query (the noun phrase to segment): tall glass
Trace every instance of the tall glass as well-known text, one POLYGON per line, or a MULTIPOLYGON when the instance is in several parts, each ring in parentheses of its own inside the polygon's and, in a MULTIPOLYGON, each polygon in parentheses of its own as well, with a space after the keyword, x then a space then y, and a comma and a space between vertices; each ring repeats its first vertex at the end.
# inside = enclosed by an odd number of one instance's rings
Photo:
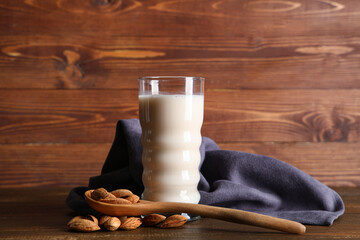
POLYGON ((199 168, 200 161, 201 127, 203 122, 204 102, 204 79, 200 77, 182 77, 178 76, 160 77, 143 77, 139 78, 139 111, 142 134, 141 140, 143 148, 142 159, 142 163, 144 168, 142 178, 145 189, 142 196, 143 199, 155 201, 183 202, 190 203, 198 203, 200 199, 200 195, 197 189, 197 186, 200 179, 199 168))

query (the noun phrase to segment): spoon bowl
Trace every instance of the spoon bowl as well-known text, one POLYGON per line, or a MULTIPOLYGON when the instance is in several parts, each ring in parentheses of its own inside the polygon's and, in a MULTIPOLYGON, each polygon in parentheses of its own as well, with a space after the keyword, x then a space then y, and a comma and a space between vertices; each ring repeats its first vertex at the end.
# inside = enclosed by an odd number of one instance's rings
POLYGON ((256 213, 241 210, 197 204, 170 202, 156 202, 141 200, 137 203, 133 204, 111 204, 98 201, 91 198, 91 190, 85 191, 85 199, 89 206, 101 213, 112 216, 137 216, 155 213, 163 213, 167 212, 180 213, 185 213, 223 220, 226 221, 255 226, 291 233, 300 234, 305 233, 306 227, 300 223, 288 220, 278 218, 256 213))

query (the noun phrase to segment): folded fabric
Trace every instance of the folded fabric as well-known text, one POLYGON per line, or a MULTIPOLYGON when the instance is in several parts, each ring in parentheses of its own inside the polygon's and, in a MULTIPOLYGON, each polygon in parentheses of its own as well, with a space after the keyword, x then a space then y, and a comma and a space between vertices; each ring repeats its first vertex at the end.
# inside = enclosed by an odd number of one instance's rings
MULTIPOLYGON (((245 210, 296 221, 304 224, 321 225, 331 225, 335 219, 344 213, 345 208, 341 197, 333 190, 302 171, 284 162, 270 157, 242 152, 235 151, 221 150, 212 139, 203 137, 200 149, 201 155, 201 177, 198 187, 201 197, 200 203, 204 204, 245 210)), ((117 125, 115 139, 104 164, 100 175, 90 178, 89 187, 79 187, 72 190, 66 201, 69 207, 81 214, 98 214, 86 204, 83 195, 86 190, 103 187, 110 191, 119 188, 129 189, 140 196, 144 188, 142 182, 142 169, 141 156, 142 152, 141 139, 141 127, 137 118, 129 120, 120 120, 117 125)))

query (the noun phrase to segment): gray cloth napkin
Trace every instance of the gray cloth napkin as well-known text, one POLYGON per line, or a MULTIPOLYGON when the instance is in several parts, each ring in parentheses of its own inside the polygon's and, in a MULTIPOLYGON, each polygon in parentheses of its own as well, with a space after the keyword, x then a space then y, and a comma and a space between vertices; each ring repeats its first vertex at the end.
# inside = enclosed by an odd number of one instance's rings
MULTIPOLYGON (((342 199, 336 192, 300 170, 284 162, 270 157, 242 152, 235 151, 221 150, 212 139, 203 137, 200 149, 201 155, 201 177, 198 187, 201 197, 200 203, 204 204, 245 210, 296 221, 304 224, 321 225, 331 225, 335 219, 344 213, 345 208, 342 199)), ((104 164, 100 175, 90 178, 89 187, 77 187, 70 192, 66 201, 68 206, 80 214, 98 214, 87 205, 83 197, 84 192, 89 189, 103 187, 110 191, 119 188, 131 189, 136 194, 140 196, 143 190, 141 156, 142 152, 141 139, 141 127, 138 119, 120 120, 117 125, 115 139, 104 164)))

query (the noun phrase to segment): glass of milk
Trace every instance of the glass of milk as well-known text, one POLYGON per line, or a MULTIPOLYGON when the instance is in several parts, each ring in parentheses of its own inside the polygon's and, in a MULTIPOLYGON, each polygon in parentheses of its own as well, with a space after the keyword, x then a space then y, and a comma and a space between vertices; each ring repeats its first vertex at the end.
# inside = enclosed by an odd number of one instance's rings
POLYGON ((204 104, 204 78, 198 77, 166 76, 139 77, 139 116, 142 129, 142 135, 141 140, 143 148, 142 159, 142 163, 144 168, 142 178, 145 189, 142 195, 143 199, 155 201, 198 203, 200 199, 200 195, 197 189, 197 186, 200 179, 199 167, 200 161, 201 127, 203 122, 204 104))

